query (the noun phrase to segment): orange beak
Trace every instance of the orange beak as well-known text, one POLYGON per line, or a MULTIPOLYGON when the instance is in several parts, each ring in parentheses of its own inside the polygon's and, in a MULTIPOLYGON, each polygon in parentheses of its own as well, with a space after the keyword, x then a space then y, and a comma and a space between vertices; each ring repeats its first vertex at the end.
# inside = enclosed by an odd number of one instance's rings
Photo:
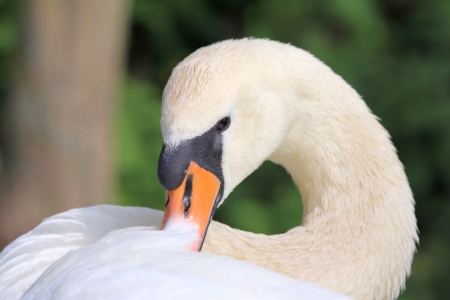
POLYGON ((191 162, 182 183, 177 189, 166 192, 166 207, 162 226, 162 230, 170 218, 184 218, 195 222, 199 227, 199 235, 200 239, 191 246, 191 251, 200 251, 205 236, 213 213, 215 209, 216 199, 221 186, 220 180, 212 173, 201 167, 194 162, 191 162))

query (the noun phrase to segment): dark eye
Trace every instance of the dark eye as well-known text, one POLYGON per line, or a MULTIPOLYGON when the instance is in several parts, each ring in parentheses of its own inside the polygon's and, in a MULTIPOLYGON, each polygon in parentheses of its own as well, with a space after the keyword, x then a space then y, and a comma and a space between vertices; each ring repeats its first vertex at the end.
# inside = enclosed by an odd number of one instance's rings
POLYGON ((231 121, 230 122, 230 117, 226 117, 217 122, 216 127, 215 127, 217 132, 220 133, 226 130, 229 126, 231 121))

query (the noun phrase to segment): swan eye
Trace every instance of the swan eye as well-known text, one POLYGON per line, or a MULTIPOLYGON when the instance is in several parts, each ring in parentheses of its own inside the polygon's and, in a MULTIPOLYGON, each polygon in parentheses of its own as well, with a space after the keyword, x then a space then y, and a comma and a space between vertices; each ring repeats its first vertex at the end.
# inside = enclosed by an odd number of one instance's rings
POLYGON ((217 122, 216 126, 216 130, 219 134, 220 133, 226 130, 229 126, 231 121, 230 122, 230 117, 226 117, 217 122))

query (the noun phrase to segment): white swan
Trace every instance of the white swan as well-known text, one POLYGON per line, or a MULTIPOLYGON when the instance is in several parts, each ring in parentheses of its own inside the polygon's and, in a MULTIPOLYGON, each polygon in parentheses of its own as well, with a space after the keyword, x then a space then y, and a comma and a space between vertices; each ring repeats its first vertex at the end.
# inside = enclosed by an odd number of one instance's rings
MULTIPOLYGON (((70 211, 47 221, 6 248, 0 256, 0 290, 19 297, 47 267, 70 250, 78 249, 52 265, 28 291, 25 297, 48 295, 75 295, 77 291, 99 293, 109 286, 117 296, 117 285, 129 292, 120 282, 133 283, 148 290, 137 290, 148 294, 152 288, 143 277, 153 278, 153 288, 162 286, 156 267, 173 272, 179 261, 175 257, 191 257, 200 266, 205 260, 206 270, 201 269, 205 283, 211 277, 211 288, 228 282, 226 291, 246 292, 265 287, 270 282, 281 283, 258 296, 284 292, 287 297, 319 298, 315 291, 330 293, 324 298, 341 297, 329 290, 310 286, 244 263, 207 254, 182 251, 168 252, 168 248, 200 248, 202 241, 191 234, 193 229, 202 239, 214 210, 243 179, 267 159, 284 166, 300 189, 304 208, 302 225, 280 235, 268 236, 239 231, 212 221, 204 245, 204 251, 232 257, 259 265, 297 279, 318 284, 358 299, 392 299, 398 296, 409 273, 417 236, 413 198, 402 166, 387 133, 354 90, 343 80, 310 54, 292 46, 265 40, 245 39, 223 42, 197 50, 175 68, 164 91, 161 123, 164 139, 159 168, 160 181, 169 192, 164 223, 171 224, 175 219, 185 217, 197 227, 182 222, 167 232, 130 228, 109 232, 113 229, 139 225, 159 224, 161 216, 157 212, 140 208, 107 207, 103 216, 87 221, 82 218, 105 207, 70 211), (139 254, 149 250, 162 251, 174 259, 174 264, 158 265, 157 261, 166 262, 155 252, 147 256, 139 254), (229 279, 214 281, 214 274, 229 274, 233 272, 236 282, 229 279), (99 276, 98 280, 87 280, 91 285, 78 283, 88 275, 99 276), (246 277, 239 277, 247 267, 257 271, 246 277), (155 240, 149 245, 144 241, 150 237, 161 238, 162 247, 155 240), (248 279, 263 273, 261 285, 248 279), (135 267, 147 270, 146 275, 133 275, 135 267), (78 274, 76 284, 70 281, 70 274, 78 274), (299 288, 289 294, 287 287, 299 288), (154 218, 154 223, 145 221, 148 216, 154 218), (71 214, 79 215, 71 223, 71 214), (218 260, 208 265, 208 258, 218 260), (242 279, 255 283, 244 285, 242 279), (96 264, 102 256, 109 258, 96 264), (24 263, 33 263, 27 270, 24 263), (128 252, 126 244, 134 246, 128 252), (121 277, 135 280, 121 281, 121 277), (179 236, 191 236, 187 240, 179 236)), ((183 286, 182 290, 191 295, 196 291, 207 298, 215 288, 192 291, 183 286)), ((180 292, 175 284, 162 287, 166 292, 180 292)), ((178 280, 192 277, 179 275, 178 280)), ((232 296, 221 291, 217 295, 232 296)))

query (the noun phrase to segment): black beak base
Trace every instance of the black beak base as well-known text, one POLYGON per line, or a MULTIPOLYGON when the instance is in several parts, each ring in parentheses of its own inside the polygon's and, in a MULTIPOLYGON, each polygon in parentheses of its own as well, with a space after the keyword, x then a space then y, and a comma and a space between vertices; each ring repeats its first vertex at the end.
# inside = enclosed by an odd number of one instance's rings
POLYGON ((158 164, 158 177, 161 184, 166 190, 173 190, 179 187, 183 181, 190 163, 192 161, 196 163, 203 168, 211 172, 218 177, 224 187, 224 180, 222 172, 222 136, 214 127, 203 134, 190 140, 186 140, 175 146, 164 144, 161 151, 158 164))

